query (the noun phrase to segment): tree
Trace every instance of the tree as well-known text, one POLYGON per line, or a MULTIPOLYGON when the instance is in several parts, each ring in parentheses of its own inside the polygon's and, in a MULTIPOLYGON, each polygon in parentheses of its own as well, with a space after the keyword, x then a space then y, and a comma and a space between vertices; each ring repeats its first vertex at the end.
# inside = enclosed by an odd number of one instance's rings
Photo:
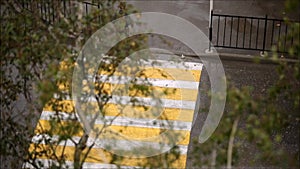
MULTIPOLYGON (((137 12, 135 8, 122 1, 100 1, 91 3, 64 1, 33 1, 1 1, 1 132, 1 161, 5 161, 4 167, 20 168, 21 163, 26 162, 35 168, 40 168, 46 165, 50 168, 63 168, 68 167, 66 161, 73 159, 73 168, 81 168, 87 159, 93 160, 92 151, 95 141, 91 144, 87 145, 89 134, 78 121, 73 103, 65 101, 73 90, 71 84, 73 70, 77 66, 81 69, 86 67, 83 54, 80 62, 75 62, 84 44, 91 35, 98 29, 109 22, 128 14, 137 12), (37 120, 43 108, 55 112, 47 124, 37 120), (75 145, 75 150, 70 150, 67 145, 68 141, 75 145), (68 114, 67 118, 62 118, 60 111, 68 114), (48 164, 39 160, 39 158, 49 159, 48 164), (74 134, 79 136, 78 140, 73 139, 74 134), (36 129, 33 125, 38 122, 36 129), (86 8, 89 4, 92 8, 86 8)), ((110 56, 100 64, 101 71, 106 71, 108 76, 112 76, 114 72, 118 71, 118 66, 125 57, 134 52, 147 47, 147 37, 143 34, 126 39, 115 46, 105 55, 110 56)), ((109 91, 105 82, 96 81, 95 90, 97 94, 97 105, 84 105, 89 106, 98 106, 101 110, 101 115, 105 115, 105 109, 109 99, 109 91)), ((171 152, 152 159, 141 165, 152 166, 151 160, 160 161, 159 165, 167 166, 173 161, 178 159, 178 152, 175 147, 171 152)), ((151 95, 149 85, 146 80, 142 85, 134 84, 128 87, 136 95, 151 95)), ((84 77, 78 79, 81 84, 80 95, 88 98, 92 93, 84 77)), ((109 155, 108 163, 119 162, 123 158, 103 151, 104 156, 109 155)), ((119 27, 123 28, 133 23, 127 20, 119 27)), ((103 134, 101 129, 95 127, 96 135, 103 134)), ((161 91, 165 94, 174 91, 161 91)), ((103 126, 110 126, 109 122, 103 126)), ((140 77, 145 76, 141 72, 140 77)), ((133 104, 138 103, 134 99, 133 104)))

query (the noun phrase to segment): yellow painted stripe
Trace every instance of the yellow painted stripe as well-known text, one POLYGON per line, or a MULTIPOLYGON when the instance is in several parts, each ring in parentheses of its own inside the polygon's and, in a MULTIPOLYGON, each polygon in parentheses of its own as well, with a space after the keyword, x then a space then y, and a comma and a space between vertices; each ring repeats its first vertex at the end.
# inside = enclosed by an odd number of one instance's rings
MULTIPOLYGON (((99 148, 92 148, 88 155, 88 156, 85 162, 96 163, 105 163, 104 159, 100 157, 104 155, 108 163, 114 164, 122 166, 137 166, 150 167, 150 165, 155 168, 156 167, 161 167, 163 163, 166 156, 163 154, 157 156, 145 158, 140 158, 120 157, 115 155, 103 149, 99 148)), ((56 156, 59 158, 64 157, 65 160, 70 161, 74 161, 75 147, 69 146, 55 146, 50 147, 49 145, 41 144, 31 144, 28 151, 38 153, 43 152, 47 152, 47 154, 41 153, 42 155, 36 158, 42 159, 46 159, 53 158, 56 156)), ((169 161, 170 168, 184 168, 186 160, 186 155, 179 155, 177 160, 174 154, 168 154, 166 160, 169 161)), ((88 148, 85 148, 80 156, 83 157, 86 153, 88 148)))
MULTIPOLYGON (((200 80, 201 72, 202 71, 193 70, 189 71, 178 69, 163 70, 157 69, 145 69, 147 70, 143 71, 142 75, 137 75, 134 77, 140 77, 157 79, 180 80, 194 81, 198 82, 200 80), (167 70, 170 72, 165 72, 167 70)), ((165 98, 179 100, 195 100, 197 96, 197 90, 186 89, 174 88, 167 88, 152 86, 147 86, 149 87, 145 89, 151 92, 152 93, 151 91, 158 91, 164 93, 164 92, 169 93, 163 97, 165 98)), ((102 83, 101 84, 97 83, 95 85, 95 93, 99 93, 98 92, 100 88, 101 93, 110 94, 116 89, 124 89, 125 85, 118 84, 102 83)), ((125 95, 132 96, 147 97, 151 97, 151 94, 150 96, 146 94, 141 92, 146 90, 139 90, 135 89, 130 90, 128 94, 123 94, 125 95)), ((62 83, 58 84, 58 88, 62 91, 68 91, 69 87, 71 87, 67 84, 62 83)), ((87 85, 88 84, 83 84, 83 90, 88 92, 89 88, 87 85)), ((120 76, 122 75, 121 71, 120 73, 115 73, 120 76)), ((104 74, 105 76, 105 73, 101 73, 104 74)))
MULTIPOLYGON (((119 84, 103 83, 101 84, 95 84, 95 88, 97 89, 98 87, 101 88, 101 93, 104 93, 110 95, 118 95, 136 97, 144 97, 148 98, 153 97, 153 93, 159 93, 161 97, 159 98, 164 99, 180 100, 195 101, 197 98, 197 90, 191 89, 170 88, 153 86, 139 85, 131 85, 125 86, 127 85, 119 84)), ((96 90, 95 94, 99 93, 96 90)))
MULTIPOLYGON (((175 80, 192 81, 199 82, 200 80, 201 74, 201 70, 185 70, 181 69, 163 68, 148 68, 137 74, 132 75, 128 74, 126 74, 123 72, 116 72, 112 75, 117 76, 126 76, 130 77, 147 78, 156 79, 171 80, 175 80)), ((70 85, 66 83, 58 83, 58 88, 62 91, 68 91, 70 87, 70 85)), ((102 75, 110 75, 110 73, 105 71, 100 71, 99 74, 102 75)), ((103 86, 104 90, 108 89, 112 89, 108 86, 103 86)))
POLYGON ((43 110, 48 111, 58 111, 68 113, 72 113, 76 110, 74 109, 75 107, 74 102, 70 100, 66 100, 60 101, 53 98, 54 99, 52 99, 44 106, 43 110))
MULTIPOLYGON (((158 96, 162 96, 161 99, 183 100, 191 101, 195 101, 197 97, 197 90, 191 89, 170 88, 153 86, 139 85, 129 85, 127 86, 123 84, 100 83, 96 83, 95 86, 95 94, 97 94, 100 92, 109 95, 118 95, 136 97, 144 97, 148 98, 153 97, 153 93, 155 92, 161 94, 158 96)), ((61 91, 67 91, 69 87, 65 87, 68 85, 60 84, 58 86, 61 91)), ((90 90, 88 86, 87 85, 83 87, 83 91, 88 91, 90 90)))
MULTIPOLYGON (((167 142, 167 138, 164 138, 164 140, 160 140, 158 136, 162 135, 167 134, 168 131, 166 129, 150 128, 139 127, 127 126, 118 126, 112 125, 105 128, 103 133, 98 137, 101 139, 125 139, 141 141, 146 141, 159 142, 164 141, 162 142, 167 142)), ((43 120, 39 120, 39 122, 36 128, 35 133, 44 133, 48 131, 55 135, 66 135, 66 134, 74 136, 83 136, 83 131, 79 122, 70 122, 62 121, 60 122, 43 120)), ((172 132, 176 140, 180 140, 177 144, 184 145, 188 145, 190 137, 190 131, 182 130, 173 130, 172 132)), ((104 125, 95 125, 95 128, 102 129, 104 125)))
POLYGON ((116 71, 112 73, 112 71, 106 71, 102 69, 98 71, 98 74, 103 75, 125 76, 132 77, 148 78, 159 79, 178 80, 191 81, 191 80, 199 82, 201 74, 201 70, 189 70, 170 68, 157 68, 147 67, 136 73, 133 74, 134 71, 136 71, 135 68, 128 68, 121 72, 116 71))
MULTIPOLYGON (((101 89, 101 93, 104 93, 108 95, 118 95, 136 97, 143 97, 148 98, 153 97, 153 93, 158 93, 161 99, 183 100, 191 101, 195 101, 197 97, 197 90, 190 89, 170 88, 151 86, 141 85, 137 85, 133 86, 133 85, 128 86, 121 84, 114 84, 106 83, 104 84, 96 84, 95 86, 95 94, 99 94, 99 89, 101 89), (96 85, 100 85, 103 87, 99 88, 96 85), (140 86, 140 89, 135 88, 140 86)), ((85 91, 89 91, 88 85, 82 88, 85 91)))
MULTIPOLYGON (((126 111, 122 113, 117 104, 106 104, 103 109, 105 113, 106 116, 116 116, 118 115, 131 118, 149 118, 151 119, 156 118, 162 120, 178 120, 182 121, 191 122, 193 119, 194 110, 184 109, 168 108, 164 108, 159 115, 155 116, 151 116, 152 114, 147 113, 148 110, 152 108, 153 107, 148 106, 142 107, 144 106, 132 106, 130 107, 136 111, 132 112, 134 111, 128 112, 126 111)), ((55 106, 51 106, 51 104, 49 104, 44 107, 44 111, 52 111, 56 110, 62 112, 69 113, 73 113, 74 111, 74 105, 73 101, 68 100, 60 101, 53 99, 52 99, 51 103, 54 103, 55 106)), ((98 106, 96 102, 92 102, 91 101, 90 106, 94 107, 98 106)), ((91 115, 94 112, 90 112, 91 115)))
MULTIPOLYGON (((201 70, 188 70, 169 68, 157 68, 147 67, 133 75, 125 74, 122 72, 113 72, 114 76, 125 76, 140 77, 156 79, 180 80, 187 81, 194 81, 199 82, 201 74, 201 70)), ((160 135, 165 130, 154 128, 149 128, 125 126, 108 126, 103 134, 101 134, 100 138, 113 139, 121 139, 113 133, 118 133, 131 140, 143 140, 143 139, 160 135)), ((97 148, 93 148, 89 154, 86 162, 99 163, 103 163, 100 157, 100 154, 104 154, 111 164, 112 163, 123 166, 150 166, 145 163, 155 164, 162 160, 163 155, 161 155, 149 158, 124 158, 114 161, 110 161, 114 158, 112 154, 103 149, 97 148)), ((36 132, 41 133, 48 130, 53 130, 52 133, 62 135, 63 133, 74 136, 82 136, 83 132, 80 122, 71 122, 61 121, 59 124, 45 120, 39 120, 39 124, 36 128, 36 132)), ((197 94, 197 90, 174 88, 153 87, 149 87, 149 91, 167 92, 164 99, 183 100, 188 100, 192 101, 196 100, 197 94)), ((165 108, 157 118, 167 120, 178 120, 191 122, 193 118, 193 110, 183 110, 171 108, 165 108)), ((73 161, 73 157, 75 148, 68 146, 64 148, 61 146, 57 146, 54 150, 50 150, 49 153, 55 151, 55 154, 59 155, 64 154, 65 160, 73 161)), ((69 100, 61 101, 56 101, 54 98, 52 101, 57 103, 55 109, 56 110, 68 113, 74 112, 74 106, 73 102, 69 100)), ((132 118, 146 118, 141 112, 147 112, 143 106, 134 106, 135 112, 139 112, 138 114, 128 112, 120 115, 132 118)), ((117 104, 108 104, 104 106, 105 115, 110 116, 117 116, 120 112, 117 104)), ((190 131, 175 130, 175 132, 184 138, 179 144, 184 145, 188 145, 190 137, 190 131)), ((186 155, 180 155, 178 160, 172 162, 170 167, 183 168, 185 167, 186 159, 186 155)), ((102 93, 111 94, 113 89, 116 87, 123 89, 126 85, 114 85, 105 83, 101 90, 102 93)), ((133 89, 127 94, 121 94, 125 96, 152 97, 135 89, 133 89)), ((34 144, 30 144, 30 151, 42 151, 42 148, 50 149, 49 145, 45 145, 39 144, 37 149, 34 149, 34 144)), ((58 86, 61 91, 66 90, 70 86, 59 84, 58 86)), ((103 69, 97 73, 104 75, 111 75, 111 71, 103 71, 103 69)), ((46 104, 44 110, 51 111, 55 108, 46 104)), ((135 68, 129 68, 124 72, 132 72, 135 68)), ((97 128, 102 128, 104 125, 96 125, 97 128)), ((46 156, 42 156, 38 158, 50 158, 46 156)), ((150 140, 153 142, 159 142, 159 140, 150 140)), ((92 106, 96 106, 96 103, 91 103, 92 106)), ((169 160, 175 157, 168 157, 169 160)), ((152 109, 148 105, 147 109, 152 109)), ((93 71, 88 70, 90 74, 93 71)), ((85 90, 89 90, 86 86, 85 90)), ((161 166, 163 165, 159 165, 157 167, 161 166)))

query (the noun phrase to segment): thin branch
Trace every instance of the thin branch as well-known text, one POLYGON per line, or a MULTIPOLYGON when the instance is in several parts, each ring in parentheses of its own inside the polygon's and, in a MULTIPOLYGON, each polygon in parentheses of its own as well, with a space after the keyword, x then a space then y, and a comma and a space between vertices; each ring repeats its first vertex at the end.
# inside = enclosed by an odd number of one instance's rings
POLYGON ((232 156, 233 152, 234 140, 235 135, 237 130, 238 124, 240 117, 239 115, 234 121, 232 128, 228 145, 227 156, 227 168, 230 169, 231 169, 232 165, 232 156))

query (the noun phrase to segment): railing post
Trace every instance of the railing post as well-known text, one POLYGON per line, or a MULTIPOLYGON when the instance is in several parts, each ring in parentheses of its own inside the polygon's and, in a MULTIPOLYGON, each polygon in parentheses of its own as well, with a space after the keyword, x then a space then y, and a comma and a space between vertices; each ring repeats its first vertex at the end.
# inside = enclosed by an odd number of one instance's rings
POLYGON ((211 51, 212 36, 212 28, 213 14, 213 10, 212 9, 210 15, 211 15, 210 19, 209 32, 209 51, 211 51))
POLYGON ((268 17, 266 14, 265 19, 264 30, 263 43, 263 49, 262 54, 264 54, 265 50, 266 43, 266 39, 267 25, 268 17))
POLYGON ((66 16, 66 0, 63 0, 63 14, 65 18, 66 16))

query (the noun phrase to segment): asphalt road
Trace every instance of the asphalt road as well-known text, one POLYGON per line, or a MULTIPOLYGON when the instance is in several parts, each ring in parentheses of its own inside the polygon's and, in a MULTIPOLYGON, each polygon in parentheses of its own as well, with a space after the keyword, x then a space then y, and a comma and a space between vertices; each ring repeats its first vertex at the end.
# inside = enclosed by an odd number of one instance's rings
MULTIPOLYGON (((262 96, 266 94, 268 88, 274 84, 278 78, 276 71, 277 65, 268 63, 262 64, 258 64, 253 62, 230 59, 230 60, 225 59, 221 59, 223 64, 227 80, 236 87, 240 88, 244 86, 253 86, 253 95, 258 95, 262 96)), ((280 147, 285 147, 289 152, 294 154, 299 153, 299 140, 300 142, 299 134, 299 122, 294 118, 291 123, 292 125, 286 127, 283 131, 283 140, 280 147)), ((209 78, 206 71, 202 71, 200 86, 200 93, 202 93, 202 97, 200 94, 200 104, 202 108, 204 108, 210 105, 210 100, 207 96, 207 92, 210 88, 209 78)), ((206 118, 206 114, 202 114, 200 112, 192 129, 191 134, 191 140, 197 140, 199 136, 202 126, 206 118)), ((255 152, 251 151, 248 151, 249 145, 244 145, 238 150, 247 155, 240 157, 240 163, 241 167, 250 166, 249 161, 254 160, 255 152)), ((194 144, 190 142, 188 154, 187 167, 192 167, 193 152, 194 144)), ((289 103, 282 100, 278 103, 273 104, 281 104, 284 108, 285 106, 288 114, 292 112, 288 112, 289 108, 289 103)), ((227 102, 224 113, 228 113, 228 100, 227 102)), ((199 58, 187 58, 187 60, 197 61, 199 58)), ((262 165, 258 163, 254 163, 257 167, 262 165)), ((238 128, 243 127, 240 124, 238 128)))

